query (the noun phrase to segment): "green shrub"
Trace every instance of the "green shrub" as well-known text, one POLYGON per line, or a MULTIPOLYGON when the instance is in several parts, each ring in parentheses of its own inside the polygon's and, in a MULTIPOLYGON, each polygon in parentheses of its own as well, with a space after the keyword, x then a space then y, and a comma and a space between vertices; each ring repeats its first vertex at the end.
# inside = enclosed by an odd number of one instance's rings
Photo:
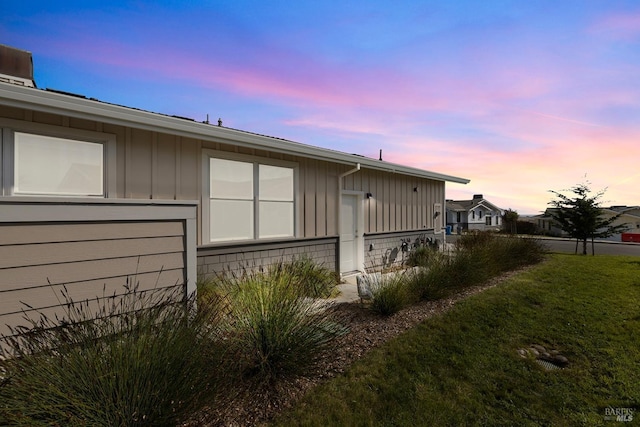
POLYGON ((406 263, 409 267, 421 266, 423 267, 428 265, 430 260, 437 252, 437 248, 426 246, 420 246, 410 251, 406 263))
POLYGON ((517 230, 519 235, 520 234, 533 235, 538 233, 538 228, 536 224, 528 221, 522 221, 518 220, 516 224, 517 230))
POLYGON ((473 231, 462 235, 456 240, 455 247, 462 249, 468 249, 485 248, 489 245, 495 242, 496 236, 494 232, 488 231, 473 231))
MULTIPOLYGON (((127 285, 125 294, 89 301, 75 302, 66 297, 66 317, 70 322, 60 326, 58 321, 43 315, 38 319, 28 318, 32 327, 27 334, 4 337, 7 346, 1 354, 9 357, 1 362, 4 378, 0 386, 0 425, 69 425, 104 426, 175 425, 187 418, 205 402, 210 403, 221 384, 220 372, 212 368, 221 357, 216 344, 218 308, 215 304, 194 306, 194 301, 178 302, 183 291, 180 287, 144 292, 127 285)), ((13 332, 27 332, 22 329, 13 332)))
POLYGON ((390 315, 399 311, 410 303, 414 302, 410 291, 408 279, 410 273, 391 273, 382 276, 380 280, 371 284, 372 297, 371 309, 376 312, 382 315, 390 315))
POLYGON ((238 369, 252 379, 265 382, 278 378, 297 374, 311 367, 322 350, 330 346, 334 339, 346 331, 335 316, 335 311, 326 302, 307 298, 299 284, 299 277, 293 274, 288 269, 277 266, 265 273, 255 272, 238 277, 229 275, 220 278, 220 286, 225 290, 228 303, 228 313, 224 322, 227 333, 227 343, 238 364, 238 369))

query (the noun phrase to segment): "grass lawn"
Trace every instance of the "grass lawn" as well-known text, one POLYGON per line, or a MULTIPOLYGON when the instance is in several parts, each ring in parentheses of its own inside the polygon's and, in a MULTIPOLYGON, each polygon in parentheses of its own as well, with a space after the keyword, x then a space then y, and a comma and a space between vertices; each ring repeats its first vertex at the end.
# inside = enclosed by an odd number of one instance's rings
POLYGON ((616 256, 580 256, 555 254, 543 263, 497 287, 462 301, 444 315, 427 321, 356 362, 345 374, 313 390, 294 408, 276 420, 276 425, 392 425, 396 426, 527 425, 610 425, 613 421, 605 421, 605 408, 635 408, 633 425, 640 425, 640 258, 616 256), (559 351, 569 359, 569 366, 562 370, 546 371, 531 359, 523 359, 516 351, 532 344, 539 344, 559 351))

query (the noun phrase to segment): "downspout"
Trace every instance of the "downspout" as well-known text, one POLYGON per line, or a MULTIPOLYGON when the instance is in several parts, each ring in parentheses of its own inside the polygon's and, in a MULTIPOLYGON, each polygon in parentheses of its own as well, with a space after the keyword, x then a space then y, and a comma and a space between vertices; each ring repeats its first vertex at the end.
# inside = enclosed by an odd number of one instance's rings
MULTIPOLYGON (((360 163, 357 163, 355 168, 352 169, 339 175, 339 183, 340 185, 342 181, 341 181, 344 177, 354 173, 360 170, 361 166, 360 163)), ((341 184, 340 186, 340 191, 341 189, 341 184)))
POLYGON ((447 224, 446 215, 446 180, 444 183, 444 192, 441 207, 440 217, 441 225, 441 229, 443 241, 443 252, 447 252, 447 243, 446 228, 447 224))
MULTIPOLYGON (((338 236, 338 240, 340 241, 341 210, 342 198, 342 186, 343 178, 349 175, 360 171, 361 166, 358 162, 354 168, 343 173, 338 175, 338 183, 337 181, 338 189, 338 199, 336 216, 337 220, 338 236)), ((338 248, 337 260, 338 272, 341 276, 340 268, 341 270, 340 261, 340 244, 338 244, 338 248)))

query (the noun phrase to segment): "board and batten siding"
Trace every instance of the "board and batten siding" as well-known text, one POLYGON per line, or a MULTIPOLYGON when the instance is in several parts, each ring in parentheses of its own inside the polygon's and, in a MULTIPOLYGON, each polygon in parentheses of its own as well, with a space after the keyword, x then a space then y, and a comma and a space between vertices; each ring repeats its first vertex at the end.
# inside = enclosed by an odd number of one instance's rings
POLYGON ((124 293, 127 282, 138 285, 139 291, 154 290, 176 286, 184 289, 183 296, 195 291, 196 271, 196 249, 195 236, 196 202, 171 202, 151 204, 147 201, 116 201, 68 199, 63 200, 5 197, 0 199, 0 335, 9 333, 8 326, 29 325, 23 318, 24 313, 37 320, 39 312, 51 316, 65 313, 61 306, 65 301, 62 290, 74 301, 91 300, 91 304, 98 305, 96 299, 124 293))
MULTIPOLYGON (((29 123, 39 126, 50 126, 59 135, 64 134, 64 129, 116 136, 116 188, 112 198, 164 200, 201 200, 203 171, 201 157, 204 149, 244 154, 260 158, 284 160, 298 164, 297 213, 297 238, 310 238, 333 237, 338 236, 338 175, 356 166, 308 158, 209 140, 199 140, 169 133, 129 127, 12 107, 0 106, 0 126, 27 128, 29 123)), ((444 203, 444 182, 365 168, 343 178, 342 190, 347 190, 373 193, 373 197, 364 201, 365 233, 377 233, 434 228, 433 203, 444 203)), ((197 234, 198 244, 202 243, 200 230, 197 234)), ((202 216, 201 208, 198 204, 198 219, 202 216)))
MULTIPOLYGON (((0 106, 0 127, 18 127, 22 130, 28 129, 29 123, 38 126, 46 125, 58 135, 64 135, 64 129, 92 132, 115 136, 116 146, 116 189, 112 198, 164 200, 200 200, 202 192, 202 166, 201 157, 203 149, 242 154, 268 159, 283 160, 299 164, 299 178, 297 195, 298 238, 307 238, 336 236, 338 232, 336 219, 337 199, 337 176, 343 165, 258 149, 232 145, 214 141, 206 141, 165 133, 73 118, 47 113, 4 106, 0 106)), ((201 233, 198 233, 198 243, 201 244, 201 233)), ((197 217, 201 216, 200 205, 197 217)))
POLYGON ((364 218, 365 234, 395 232, 435 228, 435 221, 442 221, 442 217, 434 218, 434 204, 444 202, 445 182, 368 169, 364 169, 343 178, 343 190, 371 193, 371 198, 364 198, 364 218))

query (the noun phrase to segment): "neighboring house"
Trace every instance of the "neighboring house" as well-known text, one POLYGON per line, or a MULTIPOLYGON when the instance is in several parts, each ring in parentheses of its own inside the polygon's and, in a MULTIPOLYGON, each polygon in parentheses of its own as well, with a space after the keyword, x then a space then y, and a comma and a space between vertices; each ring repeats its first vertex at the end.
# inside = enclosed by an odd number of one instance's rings
POLYGON ((503 211, 499 208, 485 199, 482 194, 475 194, 471 200, 446 200, 446 224, 451 227, 453 233, 459 233, 465 230, 499 230, 502 224, 502 217, 503 211))
MULTIPOLYGON (((619 214, 620 216, 612 225, 624 225, 628 228, 625 232, 615 234, 603 240, 618 241, 627 241, 640 242, 640 206, 610 206, 612 207, 602 208, 601 217, 605 219, 611 218, 619 214)), ((566 237, 568 234, 561 229, 551 215, 551 213, 558 208, 547 208, 543 214, 532 217, 536 222, 539 233, 554 236, 561 236, 566 237)))
MULTIPOLYGON (((28 200, 34 206, 41 202, 43 211, 51 200, 81 200, 86 203, 108 200, 145 200, 151 204, 169 201, 197 201, 197 266, 199 274, 212 275, 227 270, 238 271, 305 254, 342 274, 364 270, 366 266, 380 268, 400 261, 402 242, 438 235, 442 232, 446 182, 467 183, 466 179, 229 128, 215 124, 159 114, 98 101, 87 97, 51 90, 42 90, 23 83, 25 76, 0 80, 1 179, 0 194, 3 203, 28 200)), ((497 208, 484 201, 476 210, 483 225, 488 211, 492 213, 492 224, 498 225, 497 208)))
POLYGON ((540 214, 534 215, 525 215, 519 216, 519 221, 527 222, 535 225, 536 234, 559 237, 563 233, 551 216, 550 216, 546 210, 545 212, 540 214))
POLYGON ((624 224, 627 228, 626 232, 612 236, 609 240, 623 241, 640 243, 640 206, 612 206, 609 208, 605 209, 604 214, 612 216, 617 214, 621 214, 620 218, 612 225, 624 224))

